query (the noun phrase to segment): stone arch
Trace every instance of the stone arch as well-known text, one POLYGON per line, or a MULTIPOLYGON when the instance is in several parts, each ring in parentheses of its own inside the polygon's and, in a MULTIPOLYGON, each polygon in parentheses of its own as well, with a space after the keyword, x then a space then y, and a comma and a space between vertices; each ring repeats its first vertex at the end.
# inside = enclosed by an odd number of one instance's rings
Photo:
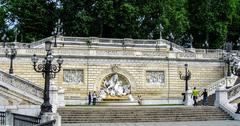
POLYGON ((126 82, 127 80, 131 86, 131 88, 135 87, 135 83, 136 83, 133 77, 127 70, 120 68, 118 67, 120 66, 114 65, 109 68, 102 70, 98 76, 97 77, 95 81, 94 91, 95 89, 95 91, 99 91, 101 87, 101 85, 105 78, 116 73, 126 78, 126 82))

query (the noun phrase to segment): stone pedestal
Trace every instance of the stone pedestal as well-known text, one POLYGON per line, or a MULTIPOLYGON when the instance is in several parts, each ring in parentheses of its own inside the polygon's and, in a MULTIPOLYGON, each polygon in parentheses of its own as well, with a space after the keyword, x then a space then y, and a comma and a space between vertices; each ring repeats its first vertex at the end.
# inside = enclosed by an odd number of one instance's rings
POLYGON ((55 83, 51 82, 50 89, 49 89, 50 103, 52 106, 52 112, 55 113, 57 112, 58 102, 58 87, 53 84, 55 83))
POLYGON ((58 91, 58 106, 60 107, 64 107, 65 105, 64 93, 64 89, 62 88, 61 87, 58 91))
POLYGON ((48 121, 56 120, 55 124, 52 126, 61 126, 61 116, 57 113, 50 113, 46 112, 48 113, 44 113, 41 118, 41 123, 50 122, 48 121))
POLYGON ((185 94, 185 100, 184 105, 188 106, 192 106, 194 102, 192 96, 192 90, 187 90, 185 94))
POLYGON ((214 105, 218 107, 221 105, 219 104, 224 104, 228 102, 227 90, 223 87, 224 88, 217 88, 215 93, 216 95, 216 96, 215 100, 214 105))
POLYGON ((11 111, 12 110, 7 110, 6 113, 5 118, 6 116, 6 126, 13 126, 13 122, 14 120, 13 119, 13 115, 11 111))

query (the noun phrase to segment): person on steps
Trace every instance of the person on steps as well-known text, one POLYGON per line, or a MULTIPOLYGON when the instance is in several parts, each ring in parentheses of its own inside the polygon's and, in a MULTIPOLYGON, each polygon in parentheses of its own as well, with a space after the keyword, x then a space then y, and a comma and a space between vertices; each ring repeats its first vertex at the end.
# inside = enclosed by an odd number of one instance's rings
POLYGON ((93 99, 93 105, 96 105, 97 95, 95 91, 94 91, 92 95, 93 99))
POLYGON ((195 86, 194 89, 192 92, 193 99, 194 103, 193 106, 197 106, 197 101, 196 101, 199 94, 199 90, 195 89, 197 88, 195 86))
POLYGON ((203 93, 200 95, 203 96, 203 105, 206 106, 208 105, 208 96, 207 89, 204 89, 203 93))
POLYGON ((88 105, 91 105, 92 97, 92 95, 90 91, 88 94, 88 105))

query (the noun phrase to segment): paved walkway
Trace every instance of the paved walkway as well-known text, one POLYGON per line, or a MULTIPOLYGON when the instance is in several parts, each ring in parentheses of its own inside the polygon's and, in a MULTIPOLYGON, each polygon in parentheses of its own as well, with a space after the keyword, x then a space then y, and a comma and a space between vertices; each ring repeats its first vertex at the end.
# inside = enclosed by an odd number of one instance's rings
POLYGON ((62 126, 240 126, 240 121, 231 120, 228 120, 224 121, 196 121, 180 122, 150 122, 134 123, 87 123, 71 124, 62 124, 62 126))

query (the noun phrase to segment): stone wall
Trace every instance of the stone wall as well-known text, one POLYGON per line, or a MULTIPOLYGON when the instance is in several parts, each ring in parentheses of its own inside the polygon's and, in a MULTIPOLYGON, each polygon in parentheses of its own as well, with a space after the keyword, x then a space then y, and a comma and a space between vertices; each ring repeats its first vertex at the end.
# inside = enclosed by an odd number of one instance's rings
MULTIPOLYGON (((184 65, 187 63, 192 74, 192 78, 189 82, 189 87, 192 88, 195 86, 201 89, 214 82, 220 79, 224 76, 224 63, 221 61, 218 53, 189 53, 169 52, 164 49, 157 50, 151 49, 126 49, 128 50, 109 48, 79 48, 75 49, 67 48, 54 48, 54 55, 62 55, 64 59, 63 68, 54 80, 56 85, 65 88, 65 98, 68 99, 80 99, 78 98, 86 99, 88 91, 99 91, 101 83, 105 77, 113 73, 118 73, 127 78, 131 85, 131 92, 133 96, 142 95, 143 98, 148 99, 162 99, 175 98, 179 99, 182 98, 181 94, 185 89, 185 82, 179 79, 179 71, 185 72, 184 65), (147 77, 154 72, 159 73, 163 73, 164 77, 159 83, 148 83, 147 77), (74 77, 75 76, 82 76, 82 78, 74 77), (72 79, 63 79, 69 77, 72 79), (70 75, 66 75, 67 72, 70 75)), ((34 72, 31 61, 31 57, 34 53, 41 57, 39 61, 41 62, 45 53, 44 49, 18 49, 18 54, 14 62, 14 74, 29 80, 43 87, 44 85, 44 81, 41 73, 34 72)), ((0 69, 8 72, 10 60, 4 57, 3 49, 0 50, 0 69)))

